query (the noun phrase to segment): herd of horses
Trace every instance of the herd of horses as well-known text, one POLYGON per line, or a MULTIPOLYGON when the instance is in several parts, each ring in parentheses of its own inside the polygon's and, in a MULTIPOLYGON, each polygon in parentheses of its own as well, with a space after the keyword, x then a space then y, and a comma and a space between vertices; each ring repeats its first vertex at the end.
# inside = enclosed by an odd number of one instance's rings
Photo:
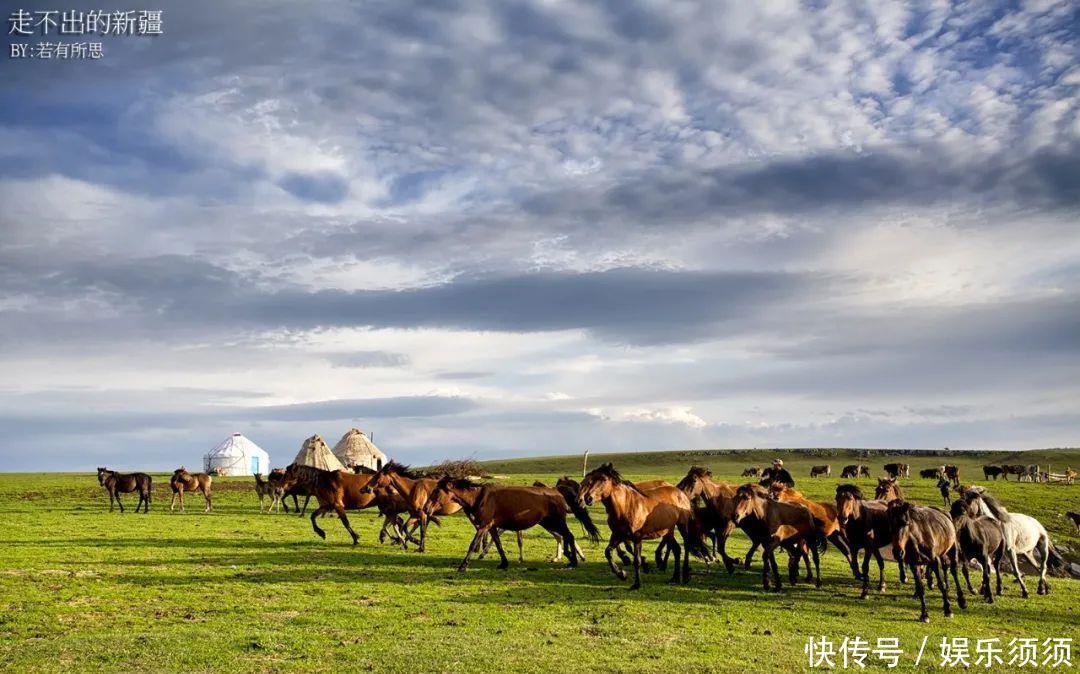
MULTIPOLYGON (((603 556, 615 577, 627 580, 626 566, 633 568, 632 590, 641 587, 641 573, 650 569, 642 547, 646 541, 659 540, 653 556, 657 569, 664 571, 673 557, 672 584, 689 582, 691 555, 707 564, 722 563, 729 575, 738 567, 749 569, 757 550, 761 550, 763 588, 779 591, 782 587, 777 551, 787 552, 788 582, 795 584, 805 566, 805 580, 821 587, 820 558, 830 544, 845 557, 865 599, 869 594, 871 557, 878 566, 878 591, 885 589, 885 560, 896 561, 900 583, 910 574, 921 606, 920 620, 929 621, 925 594, 936 584, 942 595, 944 615, 951 615, 950 574, 960 609, 967 605, 957 570, 962 570, 968 591, 992 603, 990 572, 996 576, 996 595, 1002 595, 1001 566, 1006 558, 1023 597, 1029 596, 1019 562, 1021 556, 1039 570, 1037 593, 1048 594, 1047 568, 1062 563, 1045 529, 1035 518, 1009 511, 981 486, 960 487, 958 468, 947 465, 933 469, 949 512, 906 500, 898 481, 911 473, 907 464, 887 464, 871 500, 855 484, 839 484, 832 502, 810 501, 790 483, 773 480, 767 471, 743 472, 763 479, 738 485, 714 478, 708 468, 694 467, 676 484, 658 480, 631 482, 608 462, 586 474, 580 483, 565 476, 552 486, 537 482, 530 486, 501 485, 442 475, 426 475, 391 460, 378 470, 330 471, 296 464, 254 478, 261 511, 268 496, 267 513, 279 505, 288 513, 287 497, 292 497, 294 510, 303 515, 311 498, 319 505, 309 514, 314 533, 326 539, 317 519, 335 513, 356 545, 360 538, 349 522, 348 511, 375 508, 384 519, 378 540, 425 551, 429 524, 440 525, 440 518, 462 511, 476 531, 458 568, 465 571, 473 557, 483 558, 494 544, 503 570, 510 564, 500 534, 513 531, 522 560, 522 531, 538 526, 549 532, 557 544, 551 562, 565 558, 573 568, 585 557, 567 520, 572 514, 591 542, 601 537, 587 506, 603 504, 610 534, 603 556), (752 544, 742 561, 728 555, 726 541, 738 528, 752 544), (977 562, 983 575, 978 593, 972 588, 968 562, 977 562), (950 499, 950 485, 959 498, 950 499)), ((122 474, 100 467, 97 478, 123 512, 119 494, 139 492, 137 509, 149 510, 153 480, 145 473, 122 474)), ((170 477, 170 488, 184 510, 183 493, 202 492, 206 511, 212 510, 211 475, 190 473, 181 467, 170 477)), ((868 466, 845 466, 842 476, 868 476, 868 466)), ((829 466, 814 466, 810 475, 831 474, 829 466)))

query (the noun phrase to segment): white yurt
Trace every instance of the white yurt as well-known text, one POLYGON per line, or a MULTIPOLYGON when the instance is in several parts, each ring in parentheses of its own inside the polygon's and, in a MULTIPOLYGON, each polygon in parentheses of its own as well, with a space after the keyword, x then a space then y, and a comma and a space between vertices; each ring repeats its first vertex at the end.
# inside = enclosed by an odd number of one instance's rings
POLYGON ((230 476, 249 476, 255 473, 267 474, 270 470, 270 459, 268 453, 251 440, 239 433, 234 433, 209 452, 203 457, 204 471, 208 473, 230 476))
POLYGON ((350 469, 358 465, 376 470, 380 469, 387 459, 386 455, 374 444, 370 437, 361 430, 353 427, 343 436, 333 449, 333 453, 341 462, 345 466, 350 469))
POLYGON ((328 471, 345 470, 344 466, 332 452, 327 443, 317 434, 305 440, 294 460, 296 464, 309 466, 328 471))

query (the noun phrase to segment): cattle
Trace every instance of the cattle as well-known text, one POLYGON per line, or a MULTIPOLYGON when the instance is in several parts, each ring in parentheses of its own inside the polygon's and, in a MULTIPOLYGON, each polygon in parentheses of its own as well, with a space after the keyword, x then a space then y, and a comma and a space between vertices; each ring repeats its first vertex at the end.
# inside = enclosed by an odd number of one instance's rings
POLYGON ((908 464, 904 463, 890 463, 884 465, 884 469, 887 475, 893 479, 910 477, 910 470, 908 464))
POLYGON ((993 479, 995 482, 1004 472, 1001 467, 992 465, 984 465, 982 469, 984 474, 984 479, 989 480, 993 479))
POLYGON ((943 476, 943 465, 935 468, 930 468, 921 470, 919 474, 921 478, 930 479, 938 479, 943 476))
POLYGON ((760 468, 756 466, 749 466, 745 468, 741 474, 742 477, 756 477, 760 476, 761 472, 760 468))
POLYGON ((820 465, 812 466, 810 472, 810 477, 813 478, 822 475, 831 476, 831 466, 826 464, 827 465, 820 465))
POLYGON ((1007 480, 1009 475, 1017 475, 1017 482, 1027 473, 1026 466, 1018 464, 1010 465, 1007 464, 1002 466, 1002 472, 1003 478, 1007 480))
POLYGON ((960 479, 959 477, 960 471, 958 466, 948 464, 943 467, 944 478, 950 481, 954 487, 959 488, 960 486, 960 479))

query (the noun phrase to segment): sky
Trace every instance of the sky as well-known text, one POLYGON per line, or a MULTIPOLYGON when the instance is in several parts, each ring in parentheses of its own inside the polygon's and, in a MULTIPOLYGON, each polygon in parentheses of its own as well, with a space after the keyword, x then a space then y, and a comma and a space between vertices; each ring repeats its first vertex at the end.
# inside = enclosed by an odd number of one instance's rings
POLYGON ((1080 445, 1080 8, 1070 2, 720 2, 644 1, 278 2, 271 0, 186 0, 145 6, 24 3, 33 9, 162 9, 163 36, 104 37, 101 60, 29 60, 0 57, 0 466, 5 470, 173 467, 194 462, 232 431, 247 434, 283 466, 314 432, 333 443, 352 426, 368 430, 388 455, 409 462, 624 450, 833 446, 977 449, 1080 445))

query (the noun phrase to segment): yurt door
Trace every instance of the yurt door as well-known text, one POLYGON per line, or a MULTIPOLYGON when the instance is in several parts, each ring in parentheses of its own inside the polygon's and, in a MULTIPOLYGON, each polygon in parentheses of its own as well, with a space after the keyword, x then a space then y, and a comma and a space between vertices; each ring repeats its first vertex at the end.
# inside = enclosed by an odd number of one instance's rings
POLYGON ((251 473, 255 474, 256 473, 260 473, 259 466, 259 457, 255 456, 251 456, 251 473))

